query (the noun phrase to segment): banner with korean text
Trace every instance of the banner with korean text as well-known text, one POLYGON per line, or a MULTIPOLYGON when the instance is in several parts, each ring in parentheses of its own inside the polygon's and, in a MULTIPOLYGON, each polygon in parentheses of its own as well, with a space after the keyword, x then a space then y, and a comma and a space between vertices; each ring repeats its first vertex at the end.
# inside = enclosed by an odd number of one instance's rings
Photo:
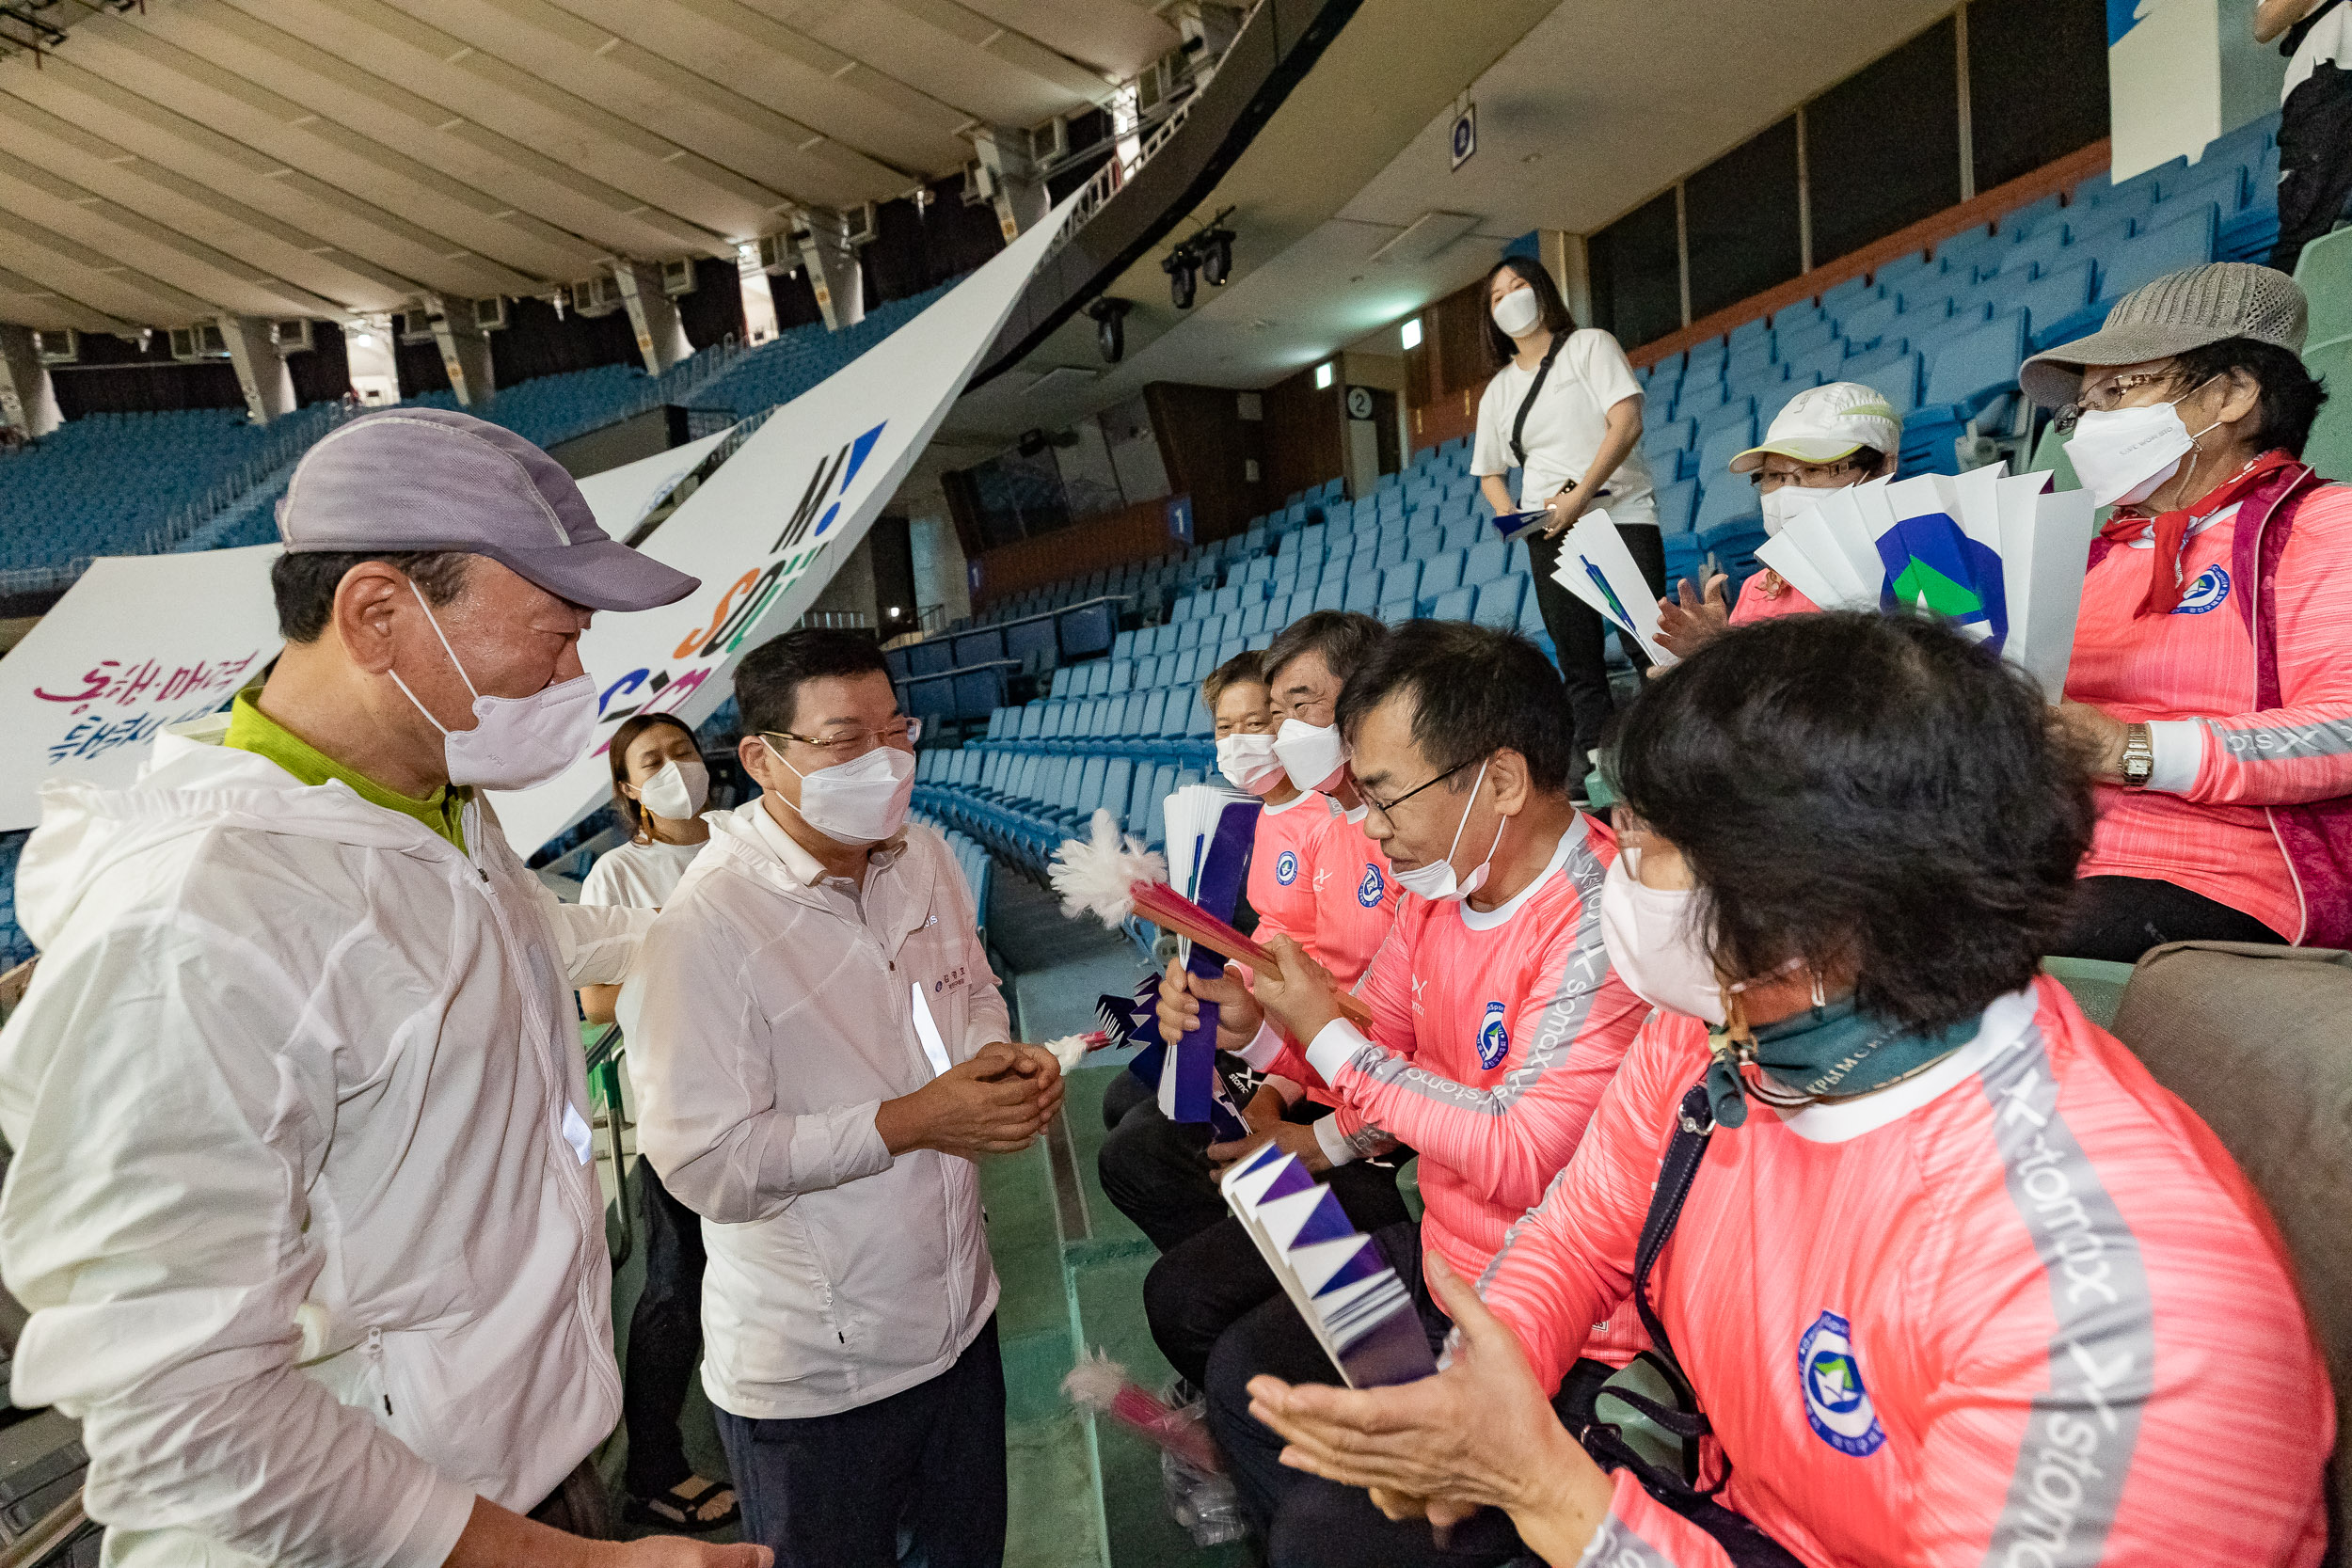
POLYGON ((616 726, 635 713, 670 712, 697 726, 726 700, 731 670, 745 651, 797 624, 894 494, 986 353, 1069 213, 1069 201, 879 344, 771 415, 645 542, 645 553, 703 579, 699 590, 675 605, 635 614, 600 614, 581 641, 582 661, 601 689, 598 722, 591 752, 548 784, 492 798, 510 842, 527 855, 610 800, 612 787, 606 746, 616 726))

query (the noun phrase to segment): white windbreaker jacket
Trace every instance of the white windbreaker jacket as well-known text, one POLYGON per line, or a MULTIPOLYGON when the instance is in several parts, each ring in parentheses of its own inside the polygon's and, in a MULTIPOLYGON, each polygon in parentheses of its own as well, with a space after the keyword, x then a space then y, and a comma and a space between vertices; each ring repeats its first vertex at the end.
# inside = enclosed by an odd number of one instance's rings
POLYGON ((619 1412, 602 1208, 587 1152, 582 1058, 568 986, 623 980, 650 912, 559 906, 510 848, 484 805, 466 810, 467 856, 411 818, 367 803, 340 783, 306 787, 264 757, 218 746, 225 717, 167 730, 133 788, 52 784, 18 873, 19 910, 42 956, 26 999, 0 1036, 0 1127, 16 1151, 0 1201, 0 1270, 32 1314, 13 1363, 16 1403, 56 1406, 83 1422, 88 1513, 107 1525, 111 1568, 264 1563, 435 1568, 454 1545, 477 1494, 514 1509, 533 1507, 614 1427, 619 1412))
POLYGON ((981 1223, 975 1164, 925 1148, 892 1158, 873 1124, 881 1101, 913 1093, 934 1076, 914 1027, 913 989, 920 985, 948 1056, 959 1063, 1008 1035, 1008 1013, 981 947, 968 889, 939 834, 917 824, 872 856, 861 895, 823 879, 819 864, 773 826, 757 798, 737 811, 707 814, 713 835, 664 906, 619 1006, 638 1113, 638 1146, 676 1197, 705 1217, 704 1387, 717 1407, 754 1420, 832 1415, 882 1399, 945 1372, 985 1325, 999 1293, 981 1223))

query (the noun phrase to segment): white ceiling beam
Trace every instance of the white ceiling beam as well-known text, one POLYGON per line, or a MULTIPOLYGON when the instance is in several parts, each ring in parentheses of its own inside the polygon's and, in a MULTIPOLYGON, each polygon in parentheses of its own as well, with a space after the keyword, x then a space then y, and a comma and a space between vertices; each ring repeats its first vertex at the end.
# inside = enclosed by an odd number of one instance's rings
POLYGON ((83 332, 136 333, 137 327, 20 274, 0 266, 0 320, 39 329, 70 328, 83 332))
POLYGON ((140 156, 126 148, 21 99, 0 93, 0 131, 24 161, 48 167, 95 194, 245 261, 291 285, 337 301, 345 311, 373 311, 388 309, 424 287, 422 281, 400 276, 308 232, 140 156))
POLYGON ((560 279, 573 275, 618 244, 699 246, 707 232, 667 216, 647 221, 633 198, 525 148, 491 136, 434 103, 286 30, 296 8, 274 3, 257 16, 242 8, 202 0, 160 18, 138 40, 180 72, 247 109, 253 138, 288 159, 326 172, 326 161, 355 160, 386 177, 373 182, 346 172, 339 180, 448 233, 459 248, 484 253, 529 277, 560 279), (286 137, 291 127, 305 140, 286 137))
MULTIPOLYGON (((889 7, 948 33, 966 45, 1049 83, 1079 102, 1095 105, 1111 97, 1116 86, 1104 75, 955 0, 880 0, 889 7)), ((783 0, 743 0, 771 13, 783 6, 783 0)))
POLYGON ((104 255, 135 260, 143 273, 237 315, 335 317, 344 309, 338 302, 291 285, 211 246, 189 238, 27 162, 0 160, 0 209, 36 221, 104 255))
POLYGON ((118 319, 145 325, 183 325, 217 314, 220 308, 9 211, 0 207, 0 263, 118 319))

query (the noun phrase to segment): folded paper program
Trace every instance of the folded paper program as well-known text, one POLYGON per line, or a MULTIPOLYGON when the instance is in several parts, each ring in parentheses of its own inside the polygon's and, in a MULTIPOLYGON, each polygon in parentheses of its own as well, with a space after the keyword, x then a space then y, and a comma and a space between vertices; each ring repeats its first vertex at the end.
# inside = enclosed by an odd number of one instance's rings
POLYGON ((1228 1172, 1221 1184, 1226 1200, 1334 1365, 1353 1388, 1412 1382, 1438 1370, 1421 1321, 1408 1291, 1372 1239, 1355 1230, 1329 1187, 1316 1183, 1298 1159, 1269 1145, 1228 1172))

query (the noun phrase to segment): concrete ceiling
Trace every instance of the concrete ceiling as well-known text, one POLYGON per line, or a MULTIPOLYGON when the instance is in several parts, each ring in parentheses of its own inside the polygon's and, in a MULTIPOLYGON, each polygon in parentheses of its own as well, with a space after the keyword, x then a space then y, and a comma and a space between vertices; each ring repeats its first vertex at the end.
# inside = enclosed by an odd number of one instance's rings
POLYGON ((1265 387, 1477 278, 1505 241, 1537 228, 1592 232, 1951 11, 1951 0, 1715 0, 1665 16, 1645 0, 1482 0, 1435 12, 1416 0, 1368 0, 1196 216, 1234 206, 1235 276, 1221 291, 1202 287, 1193 309, 1173 310, 1160 264, 1175 239, 1133 267, 1107 292, 1133 300, 1123 362, 1105 368, 1086 317, 1065 325, 1017 370, 964 397, 941 433, 946 467, 991 455, 1027 428, 1057 429, 1162 380, 1249 388, 1265 387), (1420 259, 1375 255, 1427 214, 1454 214, 1459 236, 1420 259), (1459 171, 1450 168, 1448 136, 1459 100, 1476 103, 1479 150, 1459 171))
MULTIPOLYGON (((605 259, 729 255, 739 242, 779 230, 798 207, 844 207, 898 197, 972 162, 971 134, 989 126, 1028 127, 1098 104, 1182 40, 1149 0, 153 0, 124 13, 87 0, 46 0, 40 15, 66 31, 40 59, 17 47, 0 64, 0 321, 90 330, 177 325, 219 313, 342 318, 397 309, 415 293, 534 294, 595 273, 605 259)), ((20 41, 25 28, 0 22, 0 40, 20 41)))

